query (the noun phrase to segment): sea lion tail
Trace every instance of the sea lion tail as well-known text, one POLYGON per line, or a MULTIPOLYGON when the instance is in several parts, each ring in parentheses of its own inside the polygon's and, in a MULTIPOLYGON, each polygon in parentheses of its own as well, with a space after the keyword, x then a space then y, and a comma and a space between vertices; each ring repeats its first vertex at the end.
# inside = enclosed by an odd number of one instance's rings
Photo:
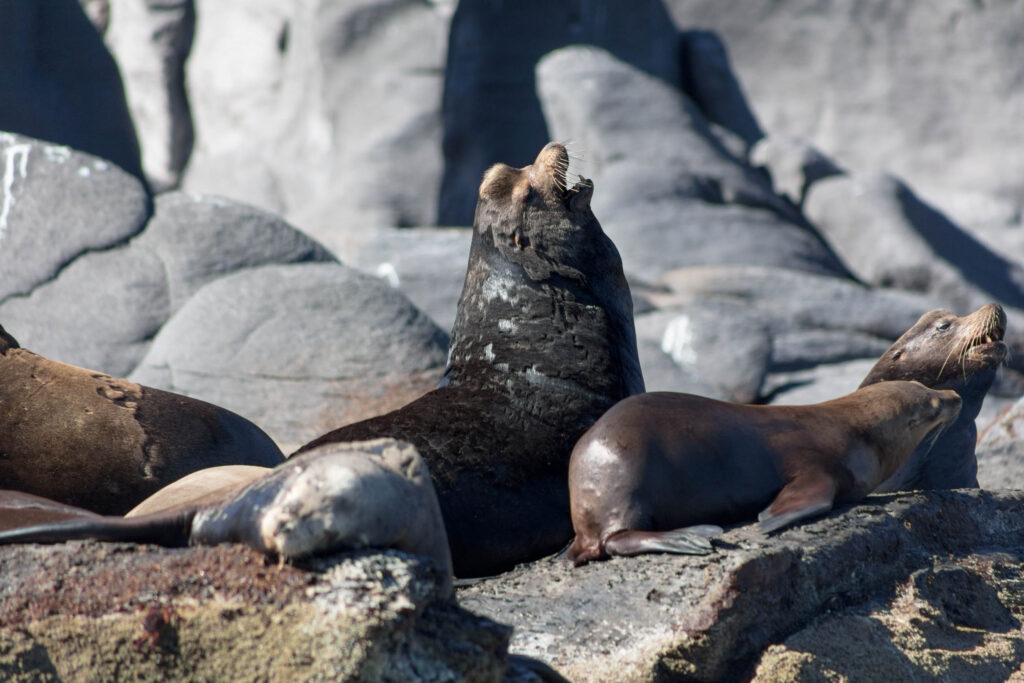
POLYGON ((124 542, 151 543, 168 547, 179 547, 188 545, 192 520, 197 509, 190 509, 172 514, 157 514, 128 519, 111 516, 96 518, 66 520, 8 530, 0 532, 0 545, 27 543, 53 544, 73 540, 89 539, 110 542, 124 542))

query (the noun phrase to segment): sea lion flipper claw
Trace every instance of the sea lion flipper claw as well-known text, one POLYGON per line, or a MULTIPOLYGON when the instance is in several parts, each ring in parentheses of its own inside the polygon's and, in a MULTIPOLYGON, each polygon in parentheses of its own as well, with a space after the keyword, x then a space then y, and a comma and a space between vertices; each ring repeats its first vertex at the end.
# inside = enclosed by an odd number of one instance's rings
POLYGON ((622 530, 609 536, 603 543, 604 551, 609 555, 630 556, 647 553, 663 552, 677 554, 705 555, 714 551, 709 539, 722 533, 722 528, 710 524, 664 531, 622 530))
POLYGON ((823 514, 832 509, 836 488, 836 479, 822 470, 800 474, 783 487, 769 507, 760 513, 758 517, 760 530, 767 534, 781 529, 797 521, 823 514))

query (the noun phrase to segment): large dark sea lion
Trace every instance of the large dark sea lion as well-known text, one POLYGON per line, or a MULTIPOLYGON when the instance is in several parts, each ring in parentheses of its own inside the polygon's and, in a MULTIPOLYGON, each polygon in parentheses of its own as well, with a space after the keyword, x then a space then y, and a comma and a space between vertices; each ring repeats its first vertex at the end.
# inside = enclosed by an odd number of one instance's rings
POLYGON ((480 187, 467 273, 452 334, 448 365, 440 387, 396 411, 334 430, 300 449, 299 453, 321 444, 389 436, 414 444, 427 462, 437 489, 458 577, 494 573, 558 550, 571 538, 566 481, 568 457, 576 440, 602 413, 624 397, 644 390, 632 318, 632 303, 618 253, 590 209, 593 186, 583 178, 573 187, 566 186, 567 153, 560 143, 548 143, 531 166, 519 169, 500 164, 487 170, 480 187))
POLYGON ((273 466, 285 460, 279 449, 265 433, 249 421, 229 411, 195 399, 147 387, 100 373, 49 360, 20 347, 16 340, 0 327, 0 488, 26 492, 104 514, 123 514, 159 488, 196 470, 217 465, 240 464, 273 466))
POLYGON ((47 501, 25 500, 23 493, 0 491, 0 530, 0 543, 55 543, 75 539, 152 543, 165 546, 212 545, 229 542, 244 543, 266 554, 283 559, 298 559, 342 550, 368 548, 395 548, 431 559, 443 575, 448 594, 451 590, 451 563, 444 525, 428 472, 418 452, 408 444, 382 439, 361 443, 329 444, 298 456, 254 479, 247 473, 226 488, 216 495, 195 497, 178 506, 163 507, 160 512, 129 518, 97 515, 47 501), (41 521, 33 522, 32 513, 42 516, 41 521))
POLYGON ((926 313, 886 351, 861 383, 861 387, 888 380, 914 380, 936 389, 952 389, 960 395, 963 403, 958 419, 932 444, 922 443, 908 461, 876 490, 881 492, 907 490, 977 487, 977 462, 975 451, 977 432, 975 421, 983 402, 1008 351, 1003 339, 1006 328, 1006 317, 1002 308, 995 304, 989 304, 962 318, 949 311, 940 309, 926 313))
POLYGON ((806 406, 749 405, 728 403, 687 394, 657 392, 630 397, 613 407, 581 438, 572 453, 569 470, 569 489, 575 538, 566 555, 577 565, 609 555, 633 555, 649 552, 702 553, 711 551, 707 537, 720 530, 709 525, 749 520, 759 511, 760 528, 767 533, 830 510, 834 504, 860 501, 908 459, 918 444, 955 420, 962 402, 954 390, 932 390, 916 382, 883 382, 827 402, 806 406))

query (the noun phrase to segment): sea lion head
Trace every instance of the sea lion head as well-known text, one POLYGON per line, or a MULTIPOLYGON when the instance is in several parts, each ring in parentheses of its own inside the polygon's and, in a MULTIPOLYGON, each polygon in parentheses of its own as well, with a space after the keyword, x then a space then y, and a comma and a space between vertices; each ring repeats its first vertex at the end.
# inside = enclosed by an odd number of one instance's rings
POLYGON ((997 368, 1006 358, 1008 350, 1003 340, 1006 328, 1006 315, 998 304, 987 304, 971 314, 961 317, 945 309, 932 310, 926 313, 886 351, 865 378, 861 387, 887 380, 914 380, 933 388, 953 388, 966 401, 983 398, 994 380, 997 368))
POLYGON ((546 144, 531 165, 519 168, 497 163, 484 174, 480 187, 466 278, 453 331, 449 362, 442 385, 464 383, 486 377, 489 384, 505 384, 511 374, 552 388, 557 384, 571 393, 583 392, 609 398, 608 405, 643 388, 632 317, 632 301, 617 249, 603 231, 590 206, 594 183, 582 177, 570 187, 567 178, 569 157, 564 144, 553 142, 546 144))

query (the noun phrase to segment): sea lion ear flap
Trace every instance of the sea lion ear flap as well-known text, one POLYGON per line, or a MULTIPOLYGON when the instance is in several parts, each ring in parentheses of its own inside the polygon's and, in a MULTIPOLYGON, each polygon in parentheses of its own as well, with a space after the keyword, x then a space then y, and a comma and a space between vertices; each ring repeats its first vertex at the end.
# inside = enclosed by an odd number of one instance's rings
POLYGON ((579 181, 573 189, 573 193, 569 202, 569 207, 571 211, 580 212, 588 210, 593 193, 593 181, 580 176, 579 181))
POLYGON ((11 349, 20 348, 18 342, 0 325, 0 353, 4 353, 11 349))

